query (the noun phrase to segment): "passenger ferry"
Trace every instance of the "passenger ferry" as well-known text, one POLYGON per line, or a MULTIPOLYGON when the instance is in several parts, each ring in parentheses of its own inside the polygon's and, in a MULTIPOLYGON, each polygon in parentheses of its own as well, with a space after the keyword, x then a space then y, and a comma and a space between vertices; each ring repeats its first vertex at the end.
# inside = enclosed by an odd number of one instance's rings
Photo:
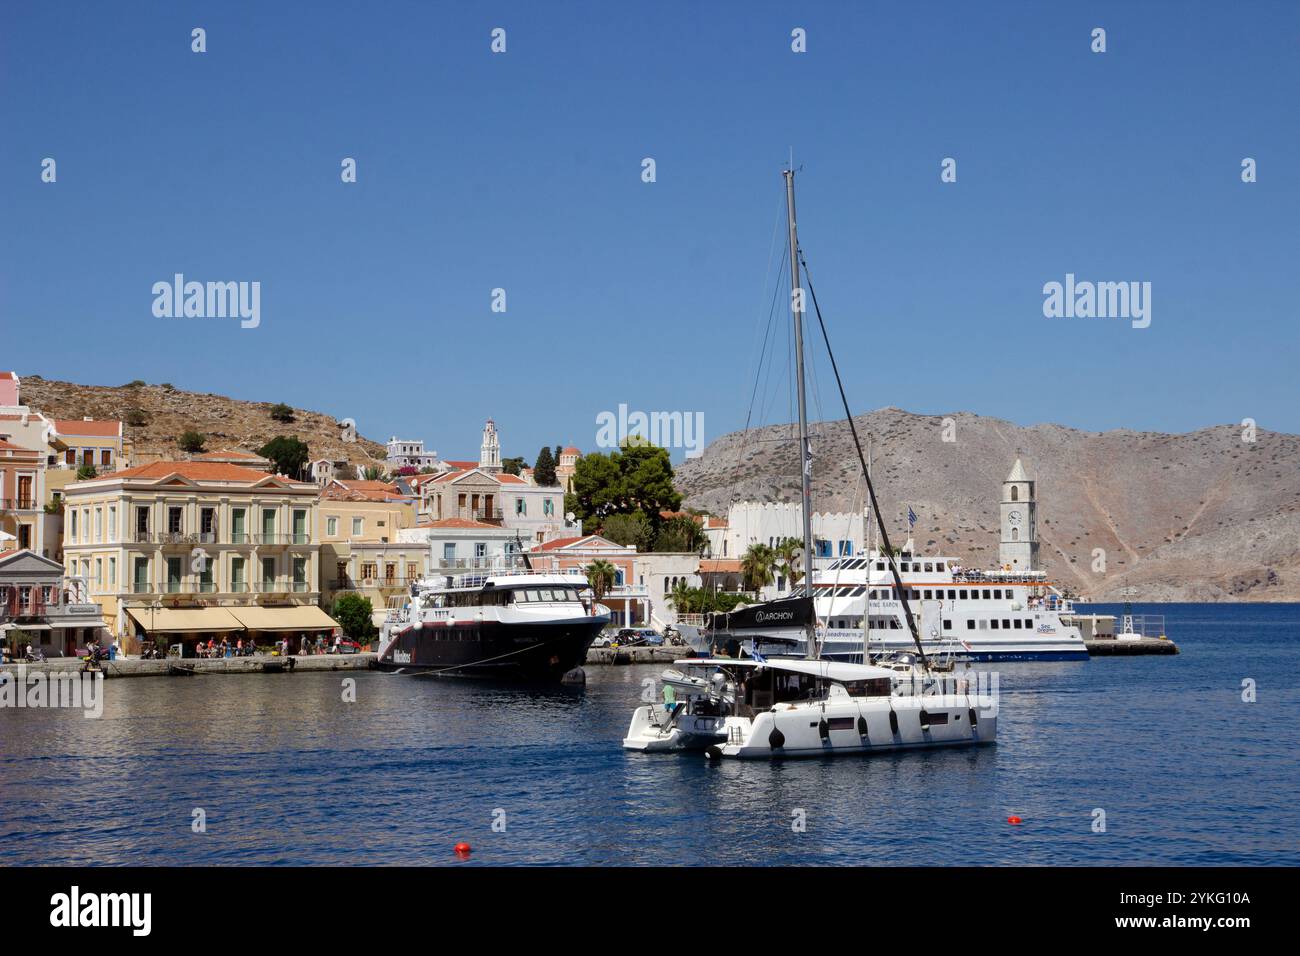
MULTIPOLYGON (((1084 660, 1089 656, 1080 628, 1061 619, 1074 609, 1042 571, 966 570, 952 557, 920 556, 905 548, 897 557, 900 575, 926 653, 975 661, 1084 660)), ((874 550, 868 554, 839 559, 813 574, 813 605, 821 658, 847 662, 864 663, 864 645, 872 657, 915 649, 886 557, 874 550)), ((793 610, 808 604, 806 588, 798 585, 787 598, 713 616, 710 626, 698 632, 697 650, 726 646, 729 640, 764 656, 798 657, 806 654, 807 616, 793 610), (781 603, 793 612, 781 621, 766 611, 781 603)))
POLYGON ((592 600, 590 588, 583 573, 506 569, 455 576, 438 576, 413 585, 409 595, 390 607, 382 628, 377 666, 383 670, 555 682, 584 661, 589 646, 610 619, 609 609, 592 600))

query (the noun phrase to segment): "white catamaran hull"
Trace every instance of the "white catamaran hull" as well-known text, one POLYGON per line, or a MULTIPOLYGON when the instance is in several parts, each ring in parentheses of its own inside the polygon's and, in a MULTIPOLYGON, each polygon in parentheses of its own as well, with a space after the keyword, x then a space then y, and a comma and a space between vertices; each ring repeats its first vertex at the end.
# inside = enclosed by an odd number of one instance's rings
POLYGON ((644 705, 635 710, 623 745, 625 749, 647 752, 661 752, 678 750, 701 749, 726 739, 723 728, 726 718, 719 716, 696 716, 681 714, 675 718, 664 707, 656 705, 644 705))
POLYGON ((709 757, 750 758, 796 757, 996 743, 997 705, 991 697, 965 694, 923 697, 861 698, 839 697, 820 702, 780 705, 753 718, 727 717, 723 729, 725 740, 706 749, 709 757))

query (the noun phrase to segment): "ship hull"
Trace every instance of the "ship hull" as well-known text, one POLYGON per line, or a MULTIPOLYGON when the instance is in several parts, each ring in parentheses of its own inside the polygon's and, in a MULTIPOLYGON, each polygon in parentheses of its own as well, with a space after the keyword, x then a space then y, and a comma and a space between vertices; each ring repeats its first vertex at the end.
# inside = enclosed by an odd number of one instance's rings
POLYGON ((566 673, 584 662, 588 648, 609 618, 602 615, 541 623, 502 623, 498 621, 472 621, 453 623, 426 622, 411 625, 395 633, 385 646, 376 666, 381 670, 527 681, 558 682, 566 673))

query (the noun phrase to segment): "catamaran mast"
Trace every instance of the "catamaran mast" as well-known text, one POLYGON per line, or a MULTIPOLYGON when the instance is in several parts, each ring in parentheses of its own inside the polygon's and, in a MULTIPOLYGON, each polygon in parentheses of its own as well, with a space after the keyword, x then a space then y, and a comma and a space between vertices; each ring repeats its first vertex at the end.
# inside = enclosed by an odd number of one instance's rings
POLYGON ((816 637, 816 620, 813 584, 813 541, 811 499, 812 459, 807 423, 803 333, 804 291, 800 286, 800 275, 794 192, 794 171, 791 167, 783 172, 786 184, 790 262, 791 300, 796 354, 802 505, 804 573, 805 591, 815 610, 808 626, 807 655, 808 659, 818 659, 820 650, 816 637))

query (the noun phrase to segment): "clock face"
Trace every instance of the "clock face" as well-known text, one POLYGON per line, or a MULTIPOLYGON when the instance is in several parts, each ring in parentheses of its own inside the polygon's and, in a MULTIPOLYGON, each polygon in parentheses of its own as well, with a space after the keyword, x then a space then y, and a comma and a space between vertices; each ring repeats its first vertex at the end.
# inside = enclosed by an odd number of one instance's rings
POLYGON ((1020 524, 1021 520, 1021 512, 1014 510, 1009 513, 1008 517, 1011 524, 1016 525, 1020 524))

